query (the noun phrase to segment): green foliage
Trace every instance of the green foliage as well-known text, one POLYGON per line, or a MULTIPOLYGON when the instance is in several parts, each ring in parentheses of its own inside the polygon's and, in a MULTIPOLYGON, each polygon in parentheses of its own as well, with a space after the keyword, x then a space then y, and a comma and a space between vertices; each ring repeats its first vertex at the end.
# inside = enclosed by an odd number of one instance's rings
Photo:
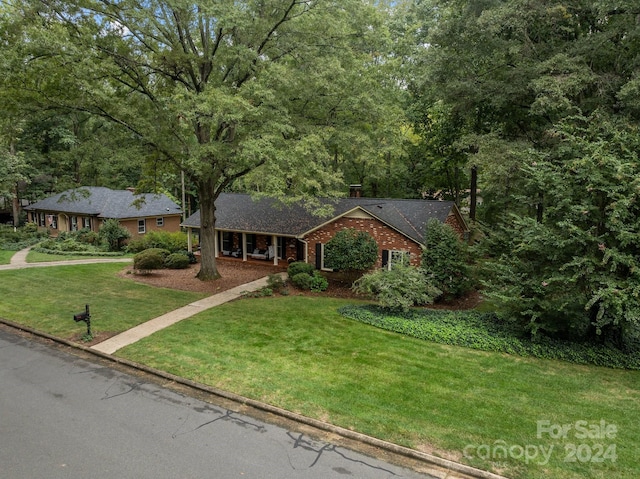
POLYGON ((465 244, 460 240, 459 236, 450 226, 435 219, 431 219, 426 226, 425 246, 422 252, 421 268, 425 275, 428 283, 436 287, 442 291, 442 296, 446 299, 460 296, 469 291, 473 285, 469 276, 468 253, 465 244))
POLYGON ((354 283, 353 290, 358 293, 374 298, 382 307, 390 309, 397 309, 405 311, 415 305, 422 305, 431 303, 441 294, 440 290, 426 281, 424 275, 415 267, 399 264, 390 269, 379 269, 373 272, 366 274, 354 283))
POLYGON ((174 253, 187 250, 188 244, 187 234, 183 232, 148 231, 144 236, 130 241, 127 245, 127 251, 133 253, 137 253, 146 249, 153 248, 162 248, 174 253))
POLYGON ((314 292, 322 292, 328 289, 328 280, 318 271, 314 271, 311 277, 310 290, 314 292))
POLYGON ((267 279, 267 287, 273 291, 278 292, 282 291, 286 286, 286 282, 280 274, 270 274, 267 279))
POLYGON ((164 261, 164 267, 170 269, 184 269, 188 268, 190 263, 189 261, 189 257, 181 253, 170 253, 164 261))
POLYGON ((512 318, 534 335, 542 331, 562 337, 599 339, 630 350, 635 348, 640 326, 640 238, 637 233, 640 229, 640 162, 638 156, 640 145, 636 127, 630 128, 618 120, 600 114, 587 118, 576 117, 557 131, 558 141, 564 146, 564 155, 561 161, 552 157, 535 159, 525 167, 527 184, 544 196, 544 213, 533 218, 523 215, 512 215, 508 224, 496 231, 486 246, 486 254, 492 261, 485 262, 485 277, 486 295, 508 318, 512 318))
POLYGON ((378 247, 376 241, 369 233, 353 228, 348 228, 337 232, 324 246, 324 262, 327 267, 340 271, 364 271, 372 267, 376 262, 378 255, 378 247))
POLYGON ((157 248, 151 248, 136 254, 133 259, 134 269, 143 274, 148 274, 150 271, 163 268, 165 260, 171 253, 169 251, 157 248))
POLYGON ((293 262, 288 265, 287 273, 289 278, 293 278, 295 276, 300 273, 305 273, 311 275, 315 271, 315 267, 311 264, 306 263, 302 262, 293 262))
POLYGON ((120 251, 123 241, 131 237, 131 235, 127 229, 121 226, 118 220, 114 219, 108 219, 103 222, 98 234, 100 241, 106 245, 109 251, 120 251))
POLYGON ((592 344, 581 342, 573 342, 541 337, 534 341, 523 335, 521 330, 510 322, 502 320, 492 313, 481 313, 473 311, 412 310, 399 314, 389 314, 388 310, 372 306, 347 306, 340 309, 340 313, 349 318, 387 330, 429 341, 481 350, 548 359, 561 360, 581 364, 590 364, 613 368, 640 369, 640 351, 630 354, 615 348, 599 344, 592 344))
POLYGON ((311 283, 312 279, 312 275, 304 272, 300 272, 290 277, 292 284, 298 288, 304 290, 311 290, 311 283))
POLYGON ((302 290, 310 290, 316 292, 320 292, 325 291, 328 287, 328 280, 321 274, 317 270, 313 269, 310 274, 305 272, 300 272, 289 278, 293 285, 302 290))
POLYGON ((44 232, 38 232, 37 227, 34 229, 35 224, 31 223, 19 228, 14 231, 14 227, 10 226, 0 225, 0 249, 15 251, 23 249, 38 243, 48 236, 48 233, 44 232))

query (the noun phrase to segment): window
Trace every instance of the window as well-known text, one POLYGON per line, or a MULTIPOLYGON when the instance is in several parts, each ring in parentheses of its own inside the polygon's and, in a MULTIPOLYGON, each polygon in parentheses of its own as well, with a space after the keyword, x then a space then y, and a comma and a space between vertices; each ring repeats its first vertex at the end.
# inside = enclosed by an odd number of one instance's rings
POLYGON ((246 248, 247 253, 251 253, 255 250, 256 246, 256 235, 254 234, 247 234, 246 237, 246 248))
POLYGON ((382 264, 383 268, 392 269, 393 265, 397 265, 399 264, 408 266, 410 263, 410 254, 408 251, 396 250, 383 250, 382 260, 382 264))
POLYGON ((58 217, 57 215, 53 215, 51 221, 51 228, 56 229, 58 228, 57 223, 58 225, 58 217))
POLYGON ((138 233, 140 234, 144 234, 146 231, 146 223, 145 219, 139 219, 138 222, 138 233))
POLYGON ((157 217, 156 220, 156 226, 159 227, 163 227, 164 225, 164 218, 162 217, 157 217))
POLYGON ((83 220, 83 228, 91 230, 91 218, 89 217, 84 217, 83 220))
POLYGON ((325 271, 333 271, 333 269, 326 267, 325 268, 324 259, 325 261, 324 254, 324 250, 325 244, 320 243, 316 243, 316 248, 315 246, 316 254, 316 269, 319 269, 325 271))
POLYGON ((71 216, 70 219, 70 230, 73 231, 77 231, 78 229, 78 221, 77 216, 71 216))
POLYGON ((38 225, 41 226, 45 226, 45 216, 44 212, 40 212, 42 213, 39 213, 38 225))
POLYGON ((285 252, 286 254, 285 248, 286 246, 284 237, 277 237, 277 251, 276 253, 278 258, 281 259, 285 258, 285 252))
POLYGON ((221 233, 222 239, 221 244, 222 242, 222 250, 230 253, 232 251, 233 247, 233 234, 230 232, 224 231, 222 232, 221 233))

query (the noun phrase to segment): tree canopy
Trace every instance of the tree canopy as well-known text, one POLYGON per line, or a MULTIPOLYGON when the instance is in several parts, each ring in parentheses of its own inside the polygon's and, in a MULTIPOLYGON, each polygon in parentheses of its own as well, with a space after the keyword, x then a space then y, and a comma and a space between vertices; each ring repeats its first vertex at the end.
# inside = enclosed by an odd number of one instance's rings
POLYGON ((362 1, 247 0, 240 2, 115 1, 83 0, 68 2, 12 1, 17 24, 23 28, 22 57, 28 59, 12 77, 38 79, 29 90, 47 108, 88 113, 116 124, 146 147, 150 161, 171 163, 196 185, 201 209, 201 243, 203 260, 200 275, 204 279, 218 277, 214 254, 215 200, 220 193, 248 174, 261 178, 261 192, 278 195, 330 195, 342 186, 329 146, 371 106, 369 70, 376 66, 376 56, 381 53, 382 23, 374 6, 362 1))

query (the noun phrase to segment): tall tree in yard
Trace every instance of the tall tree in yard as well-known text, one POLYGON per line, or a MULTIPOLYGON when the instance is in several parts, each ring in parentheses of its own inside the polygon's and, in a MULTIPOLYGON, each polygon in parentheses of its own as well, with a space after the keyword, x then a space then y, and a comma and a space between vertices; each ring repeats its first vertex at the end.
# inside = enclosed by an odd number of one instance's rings
POLYGON ((492 241, 488 256, 487 294, 533 335, 540 331, 561 336, 603 338, 637 349, 640 332, 640 308, 638 301, 640 257, 637 236, 637 179, 640 174, 636 133, 640 119, 640 11, 637 2, 540 0, 475 1, 471 0, 416 0, 414 14, 423 22, 415 34, 422 53, 415 58, 420 67, 410 83, 416 106, 425 108, 440 104, 461 119, 464 130, 457 141, 460 148, 469 147, 468 154, 477 165, 484 203, 483 218, 492 224, 492 241))
POLYGON ((55 1, 19 0, 13 3, 31 28, 29 42, 31 54, 25 68, 41 79, 36 88, 50 107, 81 110, 108 119, 134 134, 155 156, 155 160, 171 162, 197 186, 201 213, 201 280, 219 277, 214 256, 215 202, 220 193, 248 174, 263 177, 263 192, 296 196, 331 193, 340 179, 332 168, 326 144, 332 119, 354 105, 348 101, 354 85, 346 93, 344 80, 357 81, 352 71, 365 69, 380 23, 372 6, 362 0, 244 0, 240 2, 204 0, 199 2, 118 0, 113 2, 99 0, 55 1))

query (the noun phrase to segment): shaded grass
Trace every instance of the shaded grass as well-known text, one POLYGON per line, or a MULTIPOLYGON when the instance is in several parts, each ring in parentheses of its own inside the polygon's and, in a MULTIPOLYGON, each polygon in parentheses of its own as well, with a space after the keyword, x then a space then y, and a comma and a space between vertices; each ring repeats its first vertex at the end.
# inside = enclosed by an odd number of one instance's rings
POLYGON ((638 413, 640 402, 640 372, 623 371, 477 351, 427 342, 384 331, 341 317, 336 311, 348 301, 326 298, 288 297, 236 301, 197 315, 120 351, 118 355, 194 380, 231 391, 389 441, 437 453, 468 464, 519 478, 640 478, 640 462, 635 452, 640 448, 638 413), (579 440, 570 434, 565 441, 537 436, 537 420, 549 420, 551 424, 573 424, 581 419, 595 425, 601 418, 618 427, 617 438, 605 442, 616 444, 617 460, 600 463, 565 462, 567 443, 594 445, 594 440, 579 440), (500 440, 509 446, 555 446, 549 464, 515 458, 488 460, 462 457, 466 446, 493 446, 500 440))
POLYGON ((120 332, 201 298, 204 294, 156 288, 136 283, 132 280, 118 277, 116 273, 123 268, 123 264, 91 264, 85 265, 61 266, 0 271, 0 317, 11 320, 62 338, 69 338, 86 330, 84 323, 76 324, 72 318, 73 314, 84 310, 84 304, 90 304, 92 328, 94 334, 101 332, 120 332))

